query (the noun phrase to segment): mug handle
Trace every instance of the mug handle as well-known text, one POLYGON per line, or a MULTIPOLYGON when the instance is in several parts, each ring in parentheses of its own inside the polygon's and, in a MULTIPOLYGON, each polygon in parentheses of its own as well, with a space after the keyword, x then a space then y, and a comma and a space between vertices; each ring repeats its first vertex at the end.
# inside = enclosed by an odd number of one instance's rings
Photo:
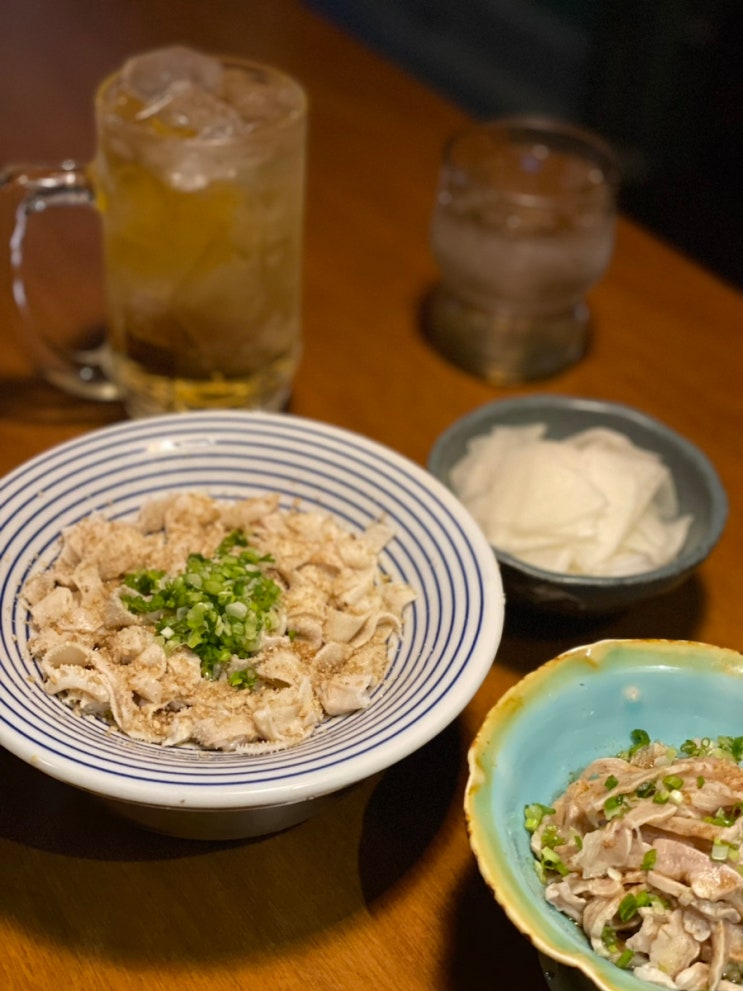
POLYGON ((7 259, 0 259, 0 264, 7 265, 7 272, 20 342, 41 375, 56 387, 82 398, 111 401, 120 399, 119 388, 105 375, 106 343, 90 349, 64 350, 45 339, 43 331, 32 318, 24 278, 24 243, 29 218, 52 206, 94 206, 95 194, 85 167, 72 161, 66 161, 57 166, 49 168, 38 166, 12 166, 0 171, 0 194, 3 200, 10 199, 12 217, 7 259))

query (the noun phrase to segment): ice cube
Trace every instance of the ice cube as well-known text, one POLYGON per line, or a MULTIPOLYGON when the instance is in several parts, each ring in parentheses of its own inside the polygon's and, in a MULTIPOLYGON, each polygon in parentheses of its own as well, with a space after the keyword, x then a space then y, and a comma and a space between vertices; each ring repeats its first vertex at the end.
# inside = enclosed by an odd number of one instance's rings
POLYGON ((238 111, 212 92, 206 91, 193 82, 178 80, 171 85, 167 97, 163 98, 157 106, 155 118, 166 132, 176 132, 185 137, 193 137, 205 140, 230 139, 242 133, 245 127, 238 111))
POLYGON ((287 111, 297 107, 297 94, 295 86, 287 81, 286 86, 282 86, 275 79, 266 77, 257 66, 252 72, 246 68, 226 69, 223 76, 222 89, 226 101, 237 110, 248 127, 280 119, 286 116, 287 111))
POLYGON ((132 57, 124 65, 121 75, 123 87, 128 94, 141 101, 146 107, 153 103, 159 103, 167 94, 173 84, 187 82, 205 91, 213 92, 219 89, 224 71, 219 61, 183 46, 172 46, 132 57))

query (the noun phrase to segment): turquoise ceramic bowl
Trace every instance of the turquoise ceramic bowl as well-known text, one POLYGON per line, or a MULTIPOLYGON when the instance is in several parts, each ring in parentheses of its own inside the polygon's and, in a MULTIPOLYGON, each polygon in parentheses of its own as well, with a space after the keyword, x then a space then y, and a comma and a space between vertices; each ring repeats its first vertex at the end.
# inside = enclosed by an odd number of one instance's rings
POLYGON ((693 736, 740 735, 743 727, 743 655, 734 651, 693 642, 653 640, 604 641, 569 651, 530 673, 505 694, 488 715, 469 751, 469 777, 465 798, 465 810, 471 845, 483 876, 512 922, 550 959, 577 969, 604 991, 638 991, 654 987, 594 954, 578 926, 546 901, 535 869, 523 816, 524 806, 532 802, 550 803, 567 785, 573 775, 599 756, 615 754, 628 746, 632 729, 643 728, 654 738, 673 745, 693 736))

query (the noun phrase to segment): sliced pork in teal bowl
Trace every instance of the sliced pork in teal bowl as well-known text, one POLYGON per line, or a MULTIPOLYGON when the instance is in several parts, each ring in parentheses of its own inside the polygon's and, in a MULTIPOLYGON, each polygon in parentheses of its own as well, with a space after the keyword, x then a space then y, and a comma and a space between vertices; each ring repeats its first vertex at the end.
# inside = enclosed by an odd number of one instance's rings
POLYGON ((510 919, 557 968, 573 968, 578 982, 586 977, 604 991, 639 991, 652 986, 727 991, 740 985, 743 958, 743 769, 743 656, 734 650, 693 642, 658 640, 615 640, 575 648, 530 673, 504 695, 488 715, 470 749, 465 809, 471 845, 482 875, 510 919))

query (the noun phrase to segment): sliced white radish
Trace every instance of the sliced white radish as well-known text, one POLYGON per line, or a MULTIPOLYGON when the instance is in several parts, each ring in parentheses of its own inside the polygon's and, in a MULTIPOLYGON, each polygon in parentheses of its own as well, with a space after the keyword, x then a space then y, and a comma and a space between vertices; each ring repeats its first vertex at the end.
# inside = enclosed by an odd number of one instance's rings
POLYGON ((683 546, 691 521, 691 516, 678 517, 678 499, 671 473, 656 454, 638 447, 623 434, 606 428, 592 428, 559 441, 546 438, 546 425, 539 423, 512 427, 498 427, 471 442, 464 457, 452 468, 451 481, 455 492, 477 520, 491 544, 537 566, 559 572, 600 575, 632 574, 653 569, 671 560, 683 546))

